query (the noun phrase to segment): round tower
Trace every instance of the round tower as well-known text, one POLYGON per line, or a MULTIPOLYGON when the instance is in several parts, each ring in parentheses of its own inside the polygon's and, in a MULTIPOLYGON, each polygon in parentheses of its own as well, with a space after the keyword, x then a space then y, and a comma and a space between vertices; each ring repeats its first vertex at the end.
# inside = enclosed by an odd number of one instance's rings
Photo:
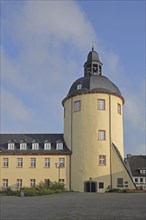
POLYGON ((117 148, 122 157, 124 157, 123 138, 123 113, 122 106, 125 101, 116 85, 106 77, 102 75, 102 64, 96 51, 92 48, 87 57, 87 60, 84 65, 84 76, 76 80, 72 85, 67 95, 62 102, 64 109, 64 138, 67 145, 72 152, 70 163, 70 188, 73 190, 83 192, 99 192, 105 191, 108 187, 112 187, 112 144, 114 144, 117 148))

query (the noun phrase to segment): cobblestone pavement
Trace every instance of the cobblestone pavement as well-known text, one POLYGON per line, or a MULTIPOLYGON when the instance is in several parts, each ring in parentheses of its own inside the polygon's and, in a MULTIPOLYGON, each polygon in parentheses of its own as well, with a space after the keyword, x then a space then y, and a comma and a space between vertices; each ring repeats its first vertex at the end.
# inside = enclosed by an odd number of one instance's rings
POLYGON ((1 220, 146 220, 146 194, 142 193, 106 193, 102 194, 96 193, 64 193, 62 194, 56 194, 47 196, 33 197, 20 197, 2 196, 0 197, 1 213, 1 220))

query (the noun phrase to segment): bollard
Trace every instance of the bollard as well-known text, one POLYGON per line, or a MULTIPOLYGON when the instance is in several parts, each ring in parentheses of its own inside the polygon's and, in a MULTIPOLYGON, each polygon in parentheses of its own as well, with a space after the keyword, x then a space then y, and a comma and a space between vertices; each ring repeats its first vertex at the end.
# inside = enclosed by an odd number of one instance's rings
POLYGON ((20 197, 24 197, 24 190, 22 188, 20 191, 20 197))

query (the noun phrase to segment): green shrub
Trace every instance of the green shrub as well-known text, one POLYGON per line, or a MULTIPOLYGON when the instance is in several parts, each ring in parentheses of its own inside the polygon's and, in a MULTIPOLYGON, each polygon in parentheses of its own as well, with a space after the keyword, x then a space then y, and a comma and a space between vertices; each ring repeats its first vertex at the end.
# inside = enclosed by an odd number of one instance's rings
POLYGON ((17 190, 15 191, 10 188, 5 189, 1 191, 0 192, 1 195, 7 195, 12 196, 14 195, 21 196, 21 190, 23 190, 24 194, 24 196, 34 196, 49 195, 49 194, 65 192, 67 191, 64 186, 64 184, 56 182, 50 182, 50 184, 49 185, 44 183, 45 182, 40 182, 37 186, 33 187, 25 187, 19 190, 17 190))
POLYGON ((65 187, 63 183, 53 182, 51 182, 50 185, 50 189, 55 190, 59 190, 64 191, 65 189, 65 187))
POLYGON ((121 189, 115 188, 111 189, 110 189, 106 192, 121 192, 121 189))
POLYGON ((13 190, 9 187, 3 190, 1 190, 0 194, 10 196, 18 195, 19 193, 19 191, 17 190, 13 190))

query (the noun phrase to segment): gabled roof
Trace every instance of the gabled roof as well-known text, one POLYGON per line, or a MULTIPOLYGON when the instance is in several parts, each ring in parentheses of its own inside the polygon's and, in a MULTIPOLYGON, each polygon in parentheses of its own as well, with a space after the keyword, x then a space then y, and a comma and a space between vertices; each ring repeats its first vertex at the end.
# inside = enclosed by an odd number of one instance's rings
POLYGON ((71 154, 71 152, 68 148, 64 140, 63 135, 64 134, 1 134, 0 137, 0 154, 71 154), (49 140, 51 144, 51 150, 44 150, 44 144, 46 140, 49 140), (58 141, 62 141, 63 143, 63 150, 56 150, 56 142, 58 141), (32 144, 34 140, 38 142, 39 144, 39 150, 32 150, 32 144), (20 150, 20 143, 22 143, 22 140, 27 143, 27 150, 20 150), (15 150, 8 150, 8 144, 11 139, 11 142, 15 143, 15 150))
POLYGON ((144 176, 144 174, 142 174, 141 175, 140 170, 145 169, 146 171, 146 155, 135 155, 133 156, 129 156, 127 159, 128 164, 130 168, 132 175, 133 176, 144 176))

